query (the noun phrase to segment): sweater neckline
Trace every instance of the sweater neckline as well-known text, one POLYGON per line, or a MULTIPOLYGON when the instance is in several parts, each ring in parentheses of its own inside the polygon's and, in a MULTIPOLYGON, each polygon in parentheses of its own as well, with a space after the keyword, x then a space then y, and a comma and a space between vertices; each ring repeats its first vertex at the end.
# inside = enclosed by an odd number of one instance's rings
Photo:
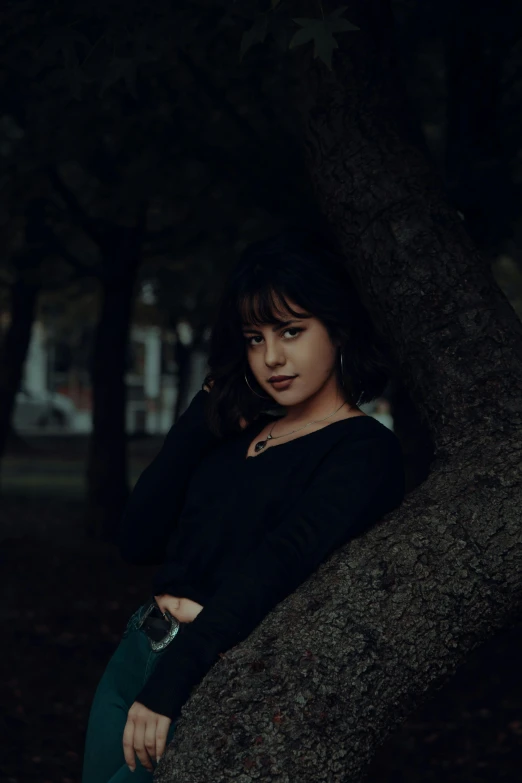
MULTIPOLYGON (((373 419, 367 414, 364 416, 353 416, 333 422, 319 429, 302 435, 298 437, 282 443, 264 449, 260 454, 252 456, 249 455, 245 456, 245 451, 242 452, 244 461, 256 459, 265 454, 275 449, 295 443, 304 438, 323 432, 329 428, 340 424, 344 424, 355 419, 373 419)), ((252 441, 262 430, 266 423, 265 419, 270 419, 277 420, 267 414, 263 414, 244 430, 244 434, 248 433, 247 448, 248 449, 252 441), (254 424, 257 425, 254 430, 254 424)))

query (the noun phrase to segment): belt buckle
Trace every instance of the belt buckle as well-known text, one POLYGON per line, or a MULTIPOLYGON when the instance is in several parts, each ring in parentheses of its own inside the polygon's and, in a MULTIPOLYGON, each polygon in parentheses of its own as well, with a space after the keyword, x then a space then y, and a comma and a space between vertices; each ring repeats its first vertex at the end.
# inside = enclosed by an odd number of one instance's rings
POLYGON ((154 608, 158 608, 156 603, 153 601, 149 606, 148 608, 136 625, 137 629, 140 629, 143 625, 146 619, 154 608))
MULTIPOLYGON (((155 641, 149 637, 150 646, 153 651, 157 652, 162 650, 167 647, 177 634, 180 627, 180 622, 167 611, 166 609, 163 615, 170 623, 170 627, 167 633, 163 639, 159 641, 155 641)), ((151 613, 149 609, 147 613, 151 613)))

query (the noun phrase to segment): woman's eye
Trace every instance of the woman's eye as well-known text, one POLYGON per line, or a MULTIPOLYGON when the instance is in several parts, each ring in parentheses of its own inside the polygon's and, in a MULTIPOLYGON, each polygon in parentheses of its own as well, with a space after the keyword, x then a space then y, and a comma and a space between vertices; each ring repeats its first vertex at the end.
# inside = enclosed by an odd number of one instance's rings
MULTIPOLYGON (((300 329, 302 328, 293 327, 288 329, 284 331, 286 332, 291 331, 299 333, 304 330, 300 329)), ((295 336, 297 336, 296 334, 295 336)))
MULTIPOLYGON (((288 339, 295 339, 300 332, 305 331, 301 328, 294 327, 284 330, 283 334, 290 332, 295 332, 298 333, 288 339)), ((258 345, 261 343, 254 343, 251 341, 260 338, 262 339, 260 335, 253 335, 251 336, 245 336, 245 339, 248 345, 258 345)))

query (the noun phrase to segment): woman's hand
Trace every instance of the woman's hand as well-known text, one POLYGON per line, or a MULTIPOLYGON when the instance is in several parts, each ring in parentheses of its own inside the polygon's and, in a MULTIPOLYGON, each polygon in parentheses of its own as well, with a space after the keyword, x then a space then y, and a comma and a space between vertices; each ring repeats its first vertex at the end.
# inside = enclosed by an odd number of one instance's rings
POLYGON ((171 615, 176 618, 179 622, 184 623, 192 622, 202 610, 203 606, 196 602, 190 599, 173 596, 169 594, 159 594, 154 596, 156 602, 163 614, 167 609, 171 615))
MULTIPOLYGON (((245 417, 240 417, 239 422, 240 426, 242 430, 246 428, 248 426, 248 422, 243 418, 245 417)), ((213 385, 214 381, 210 381, 208 386, 206 383, 203 387, 203 391, 209 392, 213 385)))
POLYGON ((172 719, 154 712, 136 700, 129 709, 127 721, 123 735, 123 748, 125 760, 132 772, 136 769, 135 752, 144 767, 152 772, 153 768, 151 758, 158 762, 165 750, 167 736, 172 719))

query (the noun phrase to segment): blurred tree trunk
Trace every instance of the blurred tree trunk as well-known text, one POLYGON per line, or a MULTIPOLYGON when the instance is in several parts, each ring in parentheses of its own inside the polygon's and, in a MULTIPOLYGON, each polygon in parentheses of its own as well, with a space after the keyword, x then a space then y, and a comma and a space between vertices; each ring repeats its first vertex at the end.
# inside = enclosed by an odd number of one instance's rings
POLYGON ((427 479, 434 454, 434 448, 428 423, 422 420, 412 400, 404 383, 400 380, 393 384, 389 396, 391 414, 393 418, 394 431, 401 443, 405 468, 406 486, 407 494, 427 479))
POLYGON ((129 495, 125 420, 127 401, 125 374, 129 343, 134 291, 137 274, 141 261, 142 243, 146 221, 147 204, 141 204, 137 225, 132 228, 114 226, 112 237, 102 248, 106 273, 102 278, 101 309, 95 333, 91 365, 93 418, 88 450, 87 481, 86 532, 92 537, 111 542, 116 542, 122 510, 129 495))
MULTIPOLYGON (((504 126, 506 118, 502 111, 503 78, 505 59, 521 27, 522 15, 520 5, 507 0, 484 0, 479 4, 470 0, 461 0, 457 3, 446 0, 445 7, 437 6, 437 12, 447 15, 445 43, 447 102, 446 161, 448 190, 454 202, 464 214, 466 228, 477 243, 492 254, 502 251, 505 237, 511 235, 511 227, 518 217, 519 207, 518 185, 512 175, 512 162, 517 153, 518 144, 509 143, 509 137, 504 126)), ((485 254, 485 261, 489 266, 492 260, 485 254)))
POLYGON ((0 463, 5 452, 7 439, 12 431, 11 423, 16 401, 16 396, 22 380, 24 365, 27 356, 40 288, 40 284, 34 277, 35 273, 22 268, 11 289, 11 321, 0 349, 0 463))
POLYGON ((14 256, 12 263, 15 270, 15 278, 11 291, 10 324, 0 349, 0 463, 5 452, 8 436, 13 434, 12 419, 16 402, 16 396, 21 384, 37 307, 38 297, 42 287, 40 265, 50 252, 60 252, 62 248, 56 246, 55 239, 46 222, 46 201, 38 195, 29 199, 26 205, 24 237, 25 243, 23 249, 14 256))
MULTIPOLYGON (((473 649, 500 631, 515 626, 522 613, 522 463, 519 456, 522 421, 522 326, 471 240, 406 123, 409 111, 397 70, 390 3, 384 0, 351 4, 345 14, 361 31, 336 35, 339 48, 333 50, 332 71, 314 57, 312 44, 295 48, 288 59, 294 78, 293 100, 301 121, 305 158, 321 208, 337 238, 356 288, 379 330, 386 335, 402 379, 435 448, 428 478, 406 497, 403 505, 367 532, 339 548, 315 574, 277 606, 244 641, 224 653, 186 704, 177 731, 154 777, 161 781, 191 783, 203 780, 226 783, 233 768, 239 776, 316 783, 320 781, 361 781, 371 758, 388 736, 449 680, 473 649), (194 735, 199 737, 204 752, 194 753, 194 735)), ((291 18, 319 15, 298 0, 288 2, 291 18)), ((335 7, 326 2, 325 15, 335 7)))
POLYGON ((187 406, 188 401, 187 397, 190 384, 193 348, 194 346, 193 342, 184 342, 180 335, 179 330, 177 330, 177 339, 175 347, 175 359, 177 367, 177 393, 174 414, 174 422, 176 422, 181 414, 187 406))

